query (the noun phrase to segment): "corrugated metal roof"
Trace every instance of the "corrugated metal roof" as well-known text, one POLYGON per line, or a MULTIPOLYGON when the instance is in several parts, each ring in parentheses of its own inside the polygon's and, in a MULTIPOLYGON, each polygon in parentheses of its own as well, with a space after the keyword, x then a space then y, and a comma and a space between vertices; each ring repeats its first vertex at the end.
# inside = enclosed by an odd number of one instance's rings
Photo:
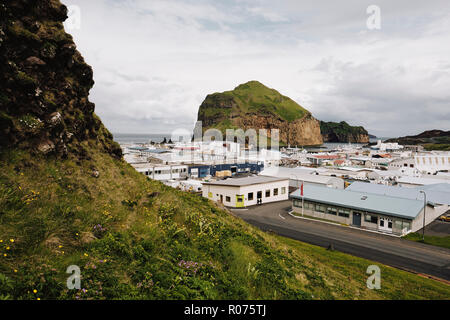
POLYGON ((261 175, 286 178, 291 180, 295 180, 316 183, 327 184, 336 179, 341 179, 335 177, 313 174, 312 171, 308 171, 303 169, 296 168, 276 167, 265 168, 261 173, 261 175))
POLYGON ((422 185, 426 185, 444 183, 450 183, 450 180, 443 179, 436 177, 438 176, 433 176, 433 178, 423 177, 422 177, 403 176, 403 177, 397 179, 397 182, 402 183, 411 184, 422 185))
MULTIPOLYGON (((363 192, 359 192, 314 186, 306 185, 304 188, 304 199, 316 202, 344 207, 364 211, 409 219, 414 219, 420 213, 423 208, 423 201, 406 199, 402 198, 379 195, 363 192)), ((296 190, 295 192, 291 193, 290 197, 298 199, 301 199, 300 190, 296 190)))
POLYGON ((203 184, 207 185, 211 185, 232 186, 244 186, 260 184, 275 182, 280 181, 284 181, 284 180, 288 181, 289 180, 285 178, 273 177, 259 175, 257 176, 248 177, 240 178, 230 178, 225 180, 210 182, 206 182, 203 184))
POLYGON ((427 202, 433 204, 450 204, 450 183, 449 186, 449 192, 436 191, 426 188, 422 187, 410 188, 406 187, 390 186, 383 185, 370 183, 358 182, 354 182, 345 190, 360 192, 365 192, 374 194, 385 195, 402 198, 408 199, 419 200, 423 201, 424 197, 422 193, 420 193, 421 190, 425 190, 427 198, 427 202))
POLYGON ((416 188, 422 188, 420 189, 427 190, 438 191, 448 193, 450 194, 450 184, 448 183, 437 183, 439 184, 434 184, 418 187, 416 188))

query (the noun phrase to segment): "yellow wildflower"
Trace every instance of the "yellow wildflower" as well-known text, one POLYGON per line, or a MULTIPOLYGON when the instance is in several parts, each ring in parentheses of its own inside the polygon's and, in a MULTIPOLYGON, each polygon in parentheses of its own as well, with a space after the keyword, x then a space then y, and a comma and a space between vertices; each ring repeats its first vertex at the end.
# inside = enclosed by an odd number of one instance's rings
POLYGON ((34 288, 33 293, 35 293, 36 295, 37 291, 36 288, 35 290, 34 288))

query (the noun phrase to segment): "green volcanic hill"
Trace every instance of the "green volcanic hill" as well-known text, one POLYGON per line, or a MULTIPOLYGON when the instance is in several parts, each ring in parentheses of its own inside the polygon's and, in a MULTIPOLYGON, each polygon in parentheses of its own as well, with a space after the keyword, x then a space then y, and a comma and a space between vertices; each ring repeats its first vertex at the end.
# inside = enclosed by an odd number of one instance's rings
POLYGON ((93 104, 88 101, 88 92, 93 83, 91 69, 83 62, 70 37, 65 33, 61 23, 66 18, 67 8, 55 0, 12 0, 0 5, 0 21, 1 114, 0 129, 4 135, 0 150, 0 299, 298 299, 448 299, 450 292, 448 285, 379 264, 383 277, 382 290, 368 290, 366 268, 374 262, 265 233, 232 216, 229 212, 204 198, 167 187, 138 173, 120 157, 120 150, 94 113, 93 104), (79 266, 81 273, 81 290, 66 288, 67 268, 73 265, 79 266))
POLYGON ((321 121, 320 126, 322 135, 325 142, 340 142, 363 143, 368 143, 370 139, 367 131, 364 127, 360 126, 350 126, 347 122, 343 121, 338 123, 336 122, 327 122, 321 121))
POLYGON ((319 122, 313 118, 310 112, 291 99, 281 94, 277 91, 269 88, 257 81, 252 81, 239 85, 233 90, 220 93, 216 93, 208 95, 200 107, 198 113, 198 121, 202 121, 203 131, 212 128, 218 129, 225 135, 225 129, 237 129, 241 128, 245 131, 248 129, 280 129, 280 141, 285 144, 300 145, 317 145, 322 143, 319 122))

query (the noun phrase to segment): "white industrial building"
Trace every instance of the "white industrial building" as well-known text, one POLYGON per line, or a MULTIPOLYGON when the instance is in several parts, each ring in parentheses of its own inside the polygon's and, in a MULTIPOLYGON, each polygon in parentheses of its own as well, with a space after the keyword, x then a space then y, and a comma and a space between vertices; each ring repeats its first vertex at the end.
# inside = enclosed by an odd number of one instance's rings
POLYGON ((330 187, 340 189, 344 189, 344 180, 340 178, 334 177, 327 175, 318 175, 318 170, 310 168, 297 168, 275 167, 271 167, 263 170, 259 175, 268 176, 289 179, 289 186, 292 188, 298 188, 303 182, 305 186, 306 185, 314 185, 326 187, 330 187))
POLYGON ((395 169, 393 170, 407 169, 405 168, 415 169, 419 172, 425 174, 434 174, 440 171, 450 171, 450 152, 444 152, 434 151, 430 152, 418 153, 410 157, 406 158, 402 158, 394 160, 387 166, 389 170, 395 169))
POLYGON ((265 176, 251 176, 253 177, 237 178, 230 178, 225 180, 210 182, 204 182, 202 190, 204 197, 221 203, 228 207, 241 208, 259 204, 279 201, 288 200, 289 196, 289 179, 285 178, 280 178, 265 176))
POLYGON ((370 193, 319 187, 315 186, 305 186, 302 195, 299 189, 291 194, 293 212, 298 215, 304 215, 332 221, 377 232, 404 235, 410 232, 415 232, 421 229, 423 225, 424 210, 426 213, 425 216, 425 225, 427 225, 439 216, 441 210, 436 210, 436 206, 431 203, 427 203, 425 210, 425 202, 421 200, 402 198, 393 196, 370 193))
POLYGON ((133 164, 133 167, 139 172, 154 180, 164 181, 169 180, 186 178, 188 175, 188 165, 157 165, 149 163, 141 163, 139 164, 133 164))

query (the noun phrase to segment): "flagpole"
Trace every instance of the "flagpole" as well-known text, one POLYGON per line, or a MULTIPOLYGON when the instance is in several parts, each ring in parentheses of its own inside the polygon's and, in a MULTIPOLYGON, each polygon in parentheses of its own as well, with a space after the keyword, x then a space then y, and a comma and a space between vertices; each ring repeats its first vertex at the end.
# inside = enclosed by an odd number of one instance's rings
POLYGON ((303 193, 304 181, 302 181, 302 191, 301 189, 302 193, 302 218, 304 215, 304 195, 303 193))

